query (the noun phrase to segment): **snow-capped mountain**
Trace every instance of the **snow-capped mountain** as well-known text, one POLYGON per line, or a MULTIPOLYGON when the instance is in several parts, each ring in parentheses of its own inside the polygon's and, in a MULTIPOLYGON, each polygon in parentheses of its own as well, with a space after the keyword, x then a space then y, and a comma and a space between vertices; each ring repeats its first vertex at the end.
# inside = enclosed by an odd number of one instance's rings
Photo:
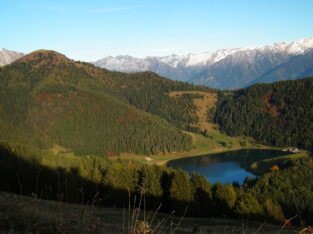
POLYGON ((302 54, 295 56, 294 56, 289 60, 288 61, 283 63, 259 77, 257 79, 252 81, 251 84, 258 83, 270 83, 281 80, 294 80, 294 79, 306 77, 313 76, 313 49, 308 49, 302 54))
MULTIPOLYGON (((271 45, 263 46, 255 46, 243 48, 223 49, 211 52, 206 52, 198 54, 178 55, 171 55, 163 57, 158 57, 136 58, 128 56, 106 57, 93 63, 97 66, 106 68, 112 70, 126 72, 136 72, 149 70, 157 73, 161 75, 175 80, 186 81, 196 84, 211 86, 215 88, 228 89, 240 88, 245 86, 253 81, 257 81, 261 76, 280 65, 287 62, 296 56, 303 55, 308 50, 313 48, 313 38, 306 38, 295 42, 288 43, 282 42, 271 45)), ((293 73, 297 73, 295 70, 293 73)))
POLYGON ((181 71, 170 65, 161 61, 156 57, 148 57, 143 59, 131 57, 132 56, 121 56, 113 57, 109 56, 95 62, 94 64, 99 67, 106 68, 110 70, 124 72, 131 72, 152 71, 162 76, 173 79, 183 80, 188 78, 181 71))
POLYGON ((1 49, 3 50, 0 50, 0 66, 3 66, 11 63, 20 58, 24 56, 24 54, 22 53, 17 53, 19 52, 10 51, 5 49, 1 49))

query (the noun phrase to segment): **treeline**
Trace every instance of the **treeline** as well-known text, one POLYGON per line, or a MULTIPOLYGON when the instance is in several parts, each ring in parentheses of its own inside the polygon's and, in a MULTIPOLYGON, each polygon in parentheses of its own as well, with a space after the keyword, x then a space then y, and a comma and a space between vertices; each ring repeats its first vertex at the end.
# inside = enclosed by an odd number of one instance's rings
POLYGON ((237 91, 220 93, 215 116, 215 120, 226 133, 233 136, 243 135, 250 136, 262 143, 277 146, 294 146, 313 151, 313 78, 308 78, 291 81, 285 81, 267 85, 263 84, 259 84, 243 89, 237 91))
POLYGON ((99 205, 121 207, 128 207, 130 201, 132 205, 138 206, 140 197, 144 196, 146 209, 156 209, 161 205, 160 211, 183 215, 187 208, 187 216, 204 217, 217 217, 237 218, 248 217, 255 220, 264 220, 281 223, 285 219, 298 215, 300 219, 295 220, 293 224, 308 224, 312 224, 313 206, 313 183, 311 179, 313 175, 312 169, 313 161, 310 157, 297 160, 290 160, 289 164, 285 169, 266 174, 260 179, 246 179, 244 186, 217 183, 213 185, 202 176, 195 173, 190 177, 186 172, 165 167, 144 165, 132 161, 110 160, 93 156, 72 158, 53 156, 46 152, 18 144, 13 145, 1 141, 0 148, 0 173, 1 179, 0 190, 35 196, 40 198, 57 200, 76 203, 89 203, 94 202, 99 205))
MULTIPOLYGON (((57 53, 48 51, 40 51, 29 55, 11 65, 0 70, 0 139, 29 144, 42 148, 51 148, 54 144, 58 144, 77 154, 90 154, 114 156, 124 152, 147 155, 178 151, 187 151, 192 149, 192 141, 191 137, 183 133, 165 120, 139 110, 128 104, 128 100, 120 91, 122 84, 130 86, 134 82, 132 90, 134 97, 137 82, 142 83, 140 78, 131 82, 132 77, 126 74, 111 73, 105 70, 96 68, 87 64, 76 63, 57 53)), ((192 121, 186 113, 192 110, 191 99, 185 98, 183 102, 185 106, 184 110, 177 107, 182 99, 171 104, 170 108, 176 107, 175 111, 167 110, 166 115, 173 113, 173 123, 177 126, 186 121, 192 121)), ((160 84, 166 83, 164 79, 157 77, 160 84)), ((157 100, 151 100, 151 103, 158 103, 157 100)), ((138 98, 144 93, 138 92, 138 98)), ((184 84, 175 85, 183 88, 184 84)), ((171 81, 167 86, 171 86, 171 81)), ((168 108, 165 104, 164 109, 168 108)))

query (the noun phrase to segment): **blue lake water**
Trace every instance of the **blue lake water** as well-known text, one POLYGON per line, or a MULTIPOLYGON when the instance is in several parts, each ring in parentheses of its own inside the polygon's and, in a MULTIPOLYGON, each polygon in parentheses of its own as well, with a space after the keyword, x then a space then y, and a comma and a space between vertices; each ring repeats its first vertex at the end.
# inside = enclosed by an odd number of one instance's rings
POLYGON ((255 175, 248 171, 250 166, 253 162, 258 161, 269 158, 277 157, 286 154, 285 152, 274 150, 240 150, 238 151, 232 151, 218 154, 206 155, 175 160, 168 162, 167 166, 175 168, 180 168, 186 171, 191 175, 193 172, 197 172, 198 174, 203 175, 212 183, 220 182, 224 184, 228 182, 231 183, 234 181, 239 183, 241 186, 244 182, 245 178, 250 177, 255 177, 255 175))

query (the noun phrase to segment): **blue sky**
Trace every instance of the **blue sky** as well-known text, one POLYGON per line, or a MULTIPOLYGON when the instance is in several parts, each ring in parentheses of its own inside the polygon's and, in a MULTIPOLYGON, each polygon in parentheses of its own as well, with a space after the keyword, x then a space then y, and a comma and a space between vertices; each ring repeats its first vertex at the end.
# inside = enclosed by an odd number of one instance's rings
POLYGON ((75 60, 93 61, 108 55, 114 55, 126 54, 139 57, 152 56, 161 56, 171 54, 182 54, 203 52, 217 49, 271 44, 275 42, 284 41, 288 42, 307 37, 313 37, 313 0, 307 0, 190 0, 68 0, 1 0, 0 11, 0 48, 28 53, 38 49, 50 49, 58 51, 75 60))

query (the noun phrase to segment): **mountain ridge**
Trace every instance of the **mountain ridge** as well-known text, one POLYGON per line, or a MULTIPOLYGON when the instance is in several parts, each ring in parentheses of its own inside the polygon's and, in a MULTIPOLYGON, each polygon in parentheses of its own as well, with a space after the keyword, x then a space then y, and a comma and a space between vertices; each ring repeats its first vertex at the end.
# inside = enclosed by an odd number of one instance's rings
MULTIPOLYGON (((302 65, 299 63, 293 64, 294 57, 305 56, 308 51, 313 49, 313 38, 304 38, 297 41, 288 43, 284 42, 275 43, 271 45, 224 49, 196 54, 192 53, 185 55, 172 55, 160 57, 149 56, 144 58, 137 58, 127 55, 120 55, 115 57, 109 56, 92 63, 97 67, 104 68, 109 70, 130 73, 148 71, 154 72, 161 76, 174 80, 192 83, 198 85, 203 85, 220 89, 236 89, 246 87, 257 82, 264 82, 268 83, 280 80, 289 79, 302 78, 313 75, 313 70, 302 71, 302 65), (274 74, 269 75, 269 73, 276 71, 286 62, 289 67, 292 63, 292 70, 289 69, 287 73, 283 76, 276 73, 276 78, 274 74), (288 77, 291 72, 293 74, 292 78, 288 77)), ((25 54, 9 51, 3 48, 0 52, 0 66, 7 65, 18 59, 22 58, 25 54)), ((303 58, 309 64, 310 60, 303 58)), ((37 52, 41 52, 44 50, 39 50, 37 52)))
POLYGON ((248 86, 255 83, 270 83, 281 80, 292 80, 304 77, 312 76, 313 74, 313 49, 307 49, 304 54, 298 55, 293 57, 289 60, 288 61, 283 63, 271 70, 270 70, 261 76, 249 83, 248 86))
POLYGON ((205 85, 213 88, 228 89, 233 89, 245 87, 254 80, 283 63, 291 59, 295 56, 302 55, 308 50, 313 48, 313 38, 304 38, 297 41, 288 43, 282 42, 264 46, 253 46, 241 48, 226 49, 222 49, 215 51, 184 55, 172 55, 161 57, 154 57, 138 58, 127 56, 106 57, 93 63, 99 67, 104 67, 110 70, 129 72, 137 72, 147 70, 155 72, 163 76, 174 80, 185 81, 199 85, 205 85), (162 73, 154 67, 163 66, 162 73))
POLYGON ((4 49, 0 50, 0 67, 11 63, 20 58, 24 56, 24 54, 23 53, 19 53, 14 51, 12 51, 2 48, 4 49))

